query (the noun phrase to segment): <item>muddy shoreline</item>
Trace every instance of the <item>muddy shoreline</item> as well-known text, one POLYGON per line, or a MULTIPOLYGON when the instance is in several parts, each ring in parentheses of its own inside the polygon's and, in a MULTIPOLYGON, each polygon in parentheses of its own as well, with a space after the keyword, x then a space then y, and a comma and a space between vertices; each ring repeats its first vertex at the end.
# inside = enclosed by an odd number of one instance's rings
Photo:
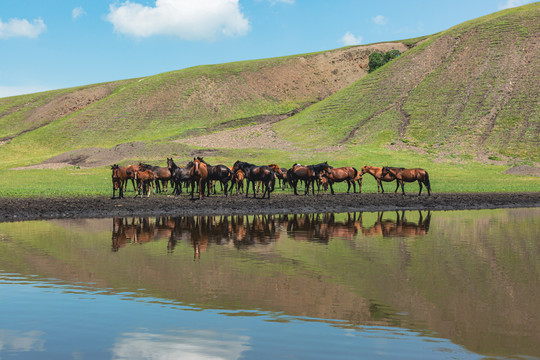
POLYGON ((540 207, 540 193, 443 193, 426 196, 387 194, 350 194, 295 196, 291 194, 273 194, 270 200, 235 195, 231 196, 216 195, 200 200, 191 200, 186 196, 159 195, 148 198, 136 198, 112 199, 108 197, 50 198, 0 198, 0 222, 65 218, 101 218, 117 216, 185 216, 208 215, 275 214, 342 212, 406 210, 450 210, 540 207))

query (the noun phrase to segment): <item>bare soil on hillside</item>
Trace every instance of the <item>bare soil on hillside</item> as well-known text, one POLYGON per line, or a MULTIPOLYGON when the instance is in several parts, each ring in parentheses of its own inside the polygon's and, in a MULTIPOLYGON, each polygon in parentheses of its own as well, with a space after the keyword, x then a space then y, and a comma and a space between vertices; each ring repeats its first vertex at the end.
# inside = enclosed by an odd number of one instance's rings
POLYGON ((121 199, 112 199, 108 197, 68 198, 32 198, 26 199, 0 198, 0 222, 30 220, 69 218, 101 218, 117 216, 193 216, 256 214, 287 214, 374 211, 415 210, 447 210, 540 207, 540 193, 479 193, 467 194, 445 193, 418 196, 414 194, 401 195, 392 193, 378 194, 371 193, 361 194, 350 194, 342 193, 334 195, 327 194, 311 195, 273 194, 270 199, 263 199, 234 195, 227 197, 220 195, 214 195, 207 198, 192 200, 186 195, 175 196, 167 195, 159 195, 148 198, 133 198, 133 193, 128 193, 129 197, 121 199))

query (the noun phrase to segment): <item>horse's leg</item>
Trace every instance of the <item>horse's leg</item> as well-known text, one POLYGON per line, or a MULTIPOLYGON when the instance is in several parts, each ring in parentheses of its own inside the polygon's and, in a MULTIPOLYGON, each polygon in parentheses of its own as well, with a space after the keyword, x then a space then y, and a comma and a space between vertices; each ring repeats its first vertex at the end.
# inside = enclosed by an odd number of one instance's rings
POLYGON ((384 190, 382 180, 379 179, 377 180, 378 184, 378 194, 379 192, 379 188, 380 186, 381 193, 384 194, 384 190))
POLYGON ((252 181, 252 184, 253 196, 254 194, 253 198, 256 198, 256 188, 255 190, 256 181, 252 181))
POLYGON ((204 183, 202 179, 203 178, 199 179, 199 199, 201 200, 203 198, 205 186, 206 185, 205 181, 204 183))
POLYGON ((246 178, 246 199, 248 196, 250 184, 250 180, 246 178))
POLYGON ((297 190, 297 186, 298 180, 291 180, 291 183, 290 181, 292 188, 293 186, 294 194, 294 195, 298 195, 297 190))
POLYGON ((222 180, 221 182, 222 190, 223 190, 226 197, 228 196, 227 189, 228 191, 228 181, 226 181, 222 180))
POLYGON ((400 179, 398 185, 400 184, 402 189, 402 193, 403 197, 405 195, 404 188, 404 183, 402 179, 400 179))
POLYGON ((419 191, 418 196, 420 196, 422 191, 423 185, 422 186, 422 182, 419 178, 418 182, 419 186, 419 191))
POLYGON ((329 181, 328 183, 330 187, 331 193, 333 195, 335 195, 333 188, 333 183, 329 181))

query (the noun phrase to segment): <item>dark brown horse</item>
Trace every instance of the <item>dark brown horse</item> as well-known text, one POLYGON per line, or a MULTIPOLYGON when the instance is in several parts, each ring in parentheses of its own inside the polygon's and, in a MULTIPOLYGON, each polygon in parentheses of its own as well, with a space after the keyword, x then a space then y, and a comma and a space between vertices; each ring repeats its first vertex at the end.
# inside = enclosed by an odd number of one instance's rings
POLYGON ((341 167, 339 168, 331 168, 331 170, 322 176, 325 177, 329 180, 328 183, 330 187, 332 196, 333 194, 334 196, 333 183, 346 181, 348 185, 347 193, 351 192, 350 191, 351 183, 353 186, 353 190, 356 194, 356 178, 359 172, 353 167, 341 167))
MULTIPOLYGON (((315 165, 309 165, 307 166, 298 164, 294 164, 292 168, 287 171, 287 178, 289 182, 293 188, 295 195, 298 195, 297 186, 299 181, 304 181, 305 185, 305 195, 307 195, 310 187, 312 185, 319 179, 321 173, 329 173, 331 169, 327 162, 326 162, 315 165)), ((314 196, 314 185, 312 188, 312 193, 314 196)))
POLYGON ((259 166, 252 164, 246 162, 236 161, 233 167, 233 171, 242 170, 245 174, 247 182, 246 193, 246 198, 248 195, 250 182, 252 183, 252 187, 254 196, 252 197, 256 198, 255 183, 260 180, 263 184, 265 189, 261 198, 265 198, 266 194, 268 194, 268 199, 270 199, 270 193, 274 190, 275 184, 275 175, 274 171, 267 166, 259 166))
MULTIPOLYGON (((199 190, 199 199, 202 199, 204 195, 204 190, 207 183, 208 173, 207 166, 196 158, 193 159, 193 165, 190 170, 190 177, 192 181, 198 184, 199 190)), ((194 186, 192 185, 191 195, 191 199, 193 199, 194 190, 194 186)))
MULTIPOLYGON (((383 182, 391 182, 397 179, 392 173, 388 173, 382 176, 382 167, 367 166, 363 166, 361 170, 361 175, 368 173, 374 177, 377 181, 378 191, 384 193, 384 189, 382 183, 383 182)), ((399 183, 396 181, 396 185, 395 194, 399 187, 399 183)), ((363 180, 361 178, 360 187, 360 191, 361 193, 362 184, 363 180)))
MULTIPOLYGON (((210 196, 210 181, 219 181, 221 184, 224 191, 225 196, 229 195, 228 194, 228 183, 232 178, 234 174, 227 166, 223 165, 217 165, 213 166, 209 164, 201 157, 196 157, 199 161, 207 166, 208 176, 208 190, 207 195, 210 196)), ((214 194, 215 192, 215 186, 214 188, 214 194)))
POLYGON ((168 158, 167 161, 169 170, 171 173, 171 180, 174 185, 173 194, 178 195, 182 193, 182 187, 184 184, 187 188, 192 183, 190 175, 190 172, 194 162, 190 161, 185 167, 178 167, 175 163, 172 158, 168 158))
POLYGON ((422 184, 425 185, 429 196, 431 192, 430 182, 428 173, 424 169, 418 168, 411 169, 399 168, 383 167, 381 177, 391 174, 396 178, 402 189, 402 194, 405 195, 404 188, 404 182, 413 182, 418 181, 419 187, 419 191, 418 195, 420 196, 423 188, 422 184))
POLYGON ((127 171, 125 167, 120 166, 116 164, 111 165, 112 174, 113 194, 112 199, 115 199, 115 191, 118 190, 119 194, 118 198, 123 198, 124 189, 127 185, 127 181, 130 177, 131 173, 127 171))

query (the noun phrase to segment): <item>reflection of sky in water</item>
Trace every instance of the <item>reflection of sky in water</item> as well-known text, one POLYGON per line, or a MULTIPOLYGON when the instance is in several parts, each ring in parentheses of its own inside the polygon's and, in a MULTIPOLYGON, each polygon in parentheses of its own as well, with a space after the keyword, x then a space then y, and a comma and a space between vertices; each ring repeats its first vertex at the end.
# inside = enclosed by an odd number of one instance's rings
POLYGON ((24 332, 18 331, 13 331, 4 329, 0 329, 0 352, 17 352, 40 351, 44 351, 44 345, 45 341, 41 337, 46 334, 40 331, 28 331, 24 332))
POLYGON ((428 354, 430 359, 475 359, 482 358, 445 339, 440 339, 406 329, 366 326, 351 328, 348 322, 296 317, 267 312, 247 311, 201 310, 150 297, 142 298, 126 294, 105 295, 97 291, 79 286, 60 285, 53 282, 33 281, 14 276, 12 282, 0 273, 0 317, 4 330, 0 330, 0 358, 30 358, 49 359, 67 358, 98 359, 273 359, 283 358, 304 359, 339 359, 366 358, 370 359, 421 358, 428 354))
POLYGON ((238 359, 245 350, 249 349, 249 346, 245 345, 250 339, 246 336, 242 336, 223 334, 212 331, 186 331, 170 332, 162 334, 145 333, 141 332, 122 334, 117 340, 112 350, 114 359, 210 359, 238 359))

